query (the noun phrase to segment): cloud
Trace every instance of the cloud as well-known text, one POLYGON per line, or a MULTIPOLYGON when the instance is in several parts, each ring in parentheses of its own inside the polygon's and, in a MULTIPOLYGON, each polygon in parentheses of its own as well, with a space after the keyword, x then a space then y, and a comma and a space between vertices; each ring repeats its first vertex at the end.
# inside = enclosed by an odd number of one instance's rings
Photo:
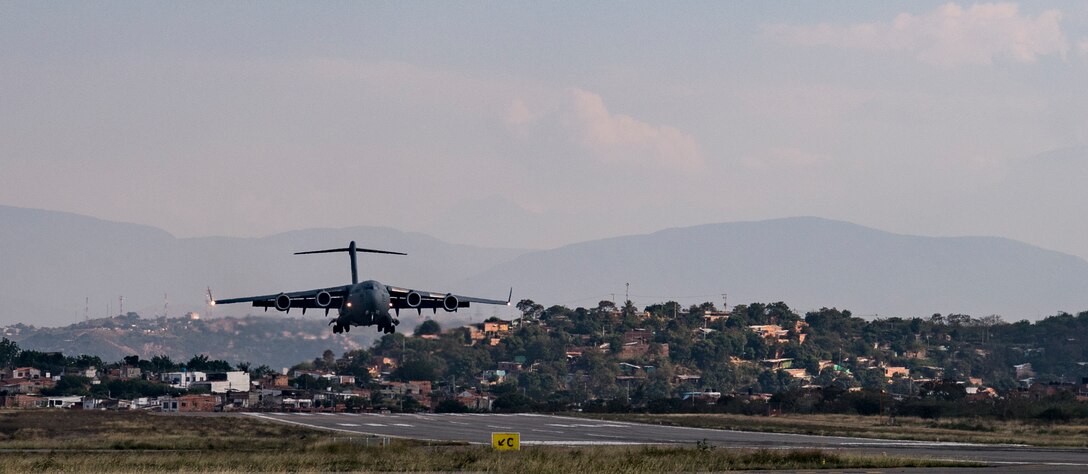
POLYGON ((658 164, 691 169, 702 167, 703 158, 698 145, 692 136, 668 125, 652 125, 629 116, 610 112, 601 97, 594 93, 579 89, 570 89, 569 95, 573 105, 574 124, 583 146, 593 151, 607 161, 650 161, 658 164))
POLYGON ((964 64, 987 65, 1001 59, 1028 64, 1040 57, 1056 55, 1064 58, 1071 47, 1060 27, 1062 13, 1056 10, 1047 10, 1034 17, 1021 14, 1017 5, 1012 3, 993 3, 975 4, 965 8, 951 2, 920 16, 902 12, 890 22, 865 23, 846 26, 823 24, 814 26, 779 24, 763 26, 763 34, 782 42, 805 46, 823 46, 857 50, 905 52, 922 62, 946 66, 964 64))
POLYGON ((512 132, 522 137, 527 137, 532 129, 544 122, 561 124, 561 130, 578 146, 602 161, 615 163, 620 162, 647 164, 691 170, 703 167, 704 161, 701 150, 693 136, 668 125, 656 125, 625 115, 611 112, 600 95, 582 89, 572 88, 548 98, 547 104, 533 108, 520 98, 512 101, 506 111, 504 120, 512 132))

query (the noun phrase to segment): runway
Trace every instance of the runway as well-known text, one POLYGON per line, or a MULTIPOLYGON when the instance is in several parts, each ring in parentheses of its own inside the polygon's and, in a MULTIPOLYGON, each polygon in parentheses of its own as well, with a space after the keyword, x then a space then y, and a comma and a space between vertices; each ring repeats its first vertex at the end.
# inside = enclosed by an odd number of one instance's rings
POLYGON ((876 439, 751 432, 663 426, 536 414, 405 414, 295 413, 249 413, 245 415, 268 420, 342 432, 438 441, 461 441, 479 444, 490 444, 491 432, 520 432, 522 445, 604 445, 693 444, 702 440, 721 448, 807 449, 811 448, 855 453, 985 462, 998 465, 1044 465, 1081 470, 1088 469, 1088 449, 1043 448, 1015 445, 996 445, 938 442, 881 440, 876 439))

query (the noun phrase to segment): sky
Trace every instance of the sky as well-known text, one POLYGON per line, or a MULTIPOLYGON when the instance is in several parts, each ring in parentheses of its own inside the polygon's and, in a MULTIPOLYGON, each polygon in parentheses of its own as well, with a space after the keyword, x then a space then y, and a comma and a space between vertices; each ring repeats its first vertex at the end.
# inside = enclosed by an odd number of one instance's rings
POLYGON ((449 242, 519 248, 550 248, 579 241, 707 223, 807 215, 844 220, 895 232, 933 236, 986 235, 1006 237, 1088 258, 1088 194, 1081 191, 1088 175, 1088 8, 1085 2, 963 3, 927 2, 194 2, 0 2, 0 205, 50 209, 155 226, 179 236, 262 236, 301 228, 370 225, 424 232, 449 242))

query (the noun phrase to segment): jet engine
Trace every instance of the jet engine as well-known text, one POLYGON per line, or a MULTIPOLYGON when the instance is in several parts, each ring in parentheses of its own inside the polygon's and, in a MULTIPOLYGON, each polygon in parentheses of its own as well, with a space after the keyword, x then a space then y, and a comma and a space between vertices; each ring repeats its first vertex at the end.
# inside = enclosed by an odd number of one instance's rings
POLYGON ((331 294, 326 291, 319 291, 315 296, 315 304, 320 307, 324 308, 329 306, 332 302, 332 298, 331 294))
POLYGON ((443 299, 443 308, 448 312, 452 312, 457 310, 459 303, 457 297, 451 294, 447 294, 443 299))
POLYGON ((275 302, 275 308, 280 311, 287 311, 291 306, 291 298, 287 295, 285 293, 281 293, 276 297, 275 302))
POLYGON ((422 303, 422 295, 415 291, 411 291, 405 296, 405 301, 408 307, 414 308, 418 308, 422 303))

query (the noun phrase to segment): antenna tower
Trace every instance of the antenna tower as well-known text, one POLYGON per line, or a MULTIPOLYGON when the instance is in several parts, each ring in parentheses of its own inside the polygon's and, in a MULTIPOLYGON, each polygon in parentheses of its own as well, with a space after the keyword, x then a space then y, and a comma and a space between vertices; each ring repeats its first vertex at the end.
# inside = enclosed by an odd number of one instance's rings
POLYGON ((88 321, 89 319, 89 297, 85 297, 85 306, 83 314, 84 320, 84 321, 88 321))
POLYGON ((125 314, 123 310, 123 303, 124 299, 123 295, 121 296, 119 296, 119 315, 123 315, 125 314))
POLYGON ((164 308, 163 317, 166 318, 168 317, 168 296, 165 292, 164 295, 164 308))

